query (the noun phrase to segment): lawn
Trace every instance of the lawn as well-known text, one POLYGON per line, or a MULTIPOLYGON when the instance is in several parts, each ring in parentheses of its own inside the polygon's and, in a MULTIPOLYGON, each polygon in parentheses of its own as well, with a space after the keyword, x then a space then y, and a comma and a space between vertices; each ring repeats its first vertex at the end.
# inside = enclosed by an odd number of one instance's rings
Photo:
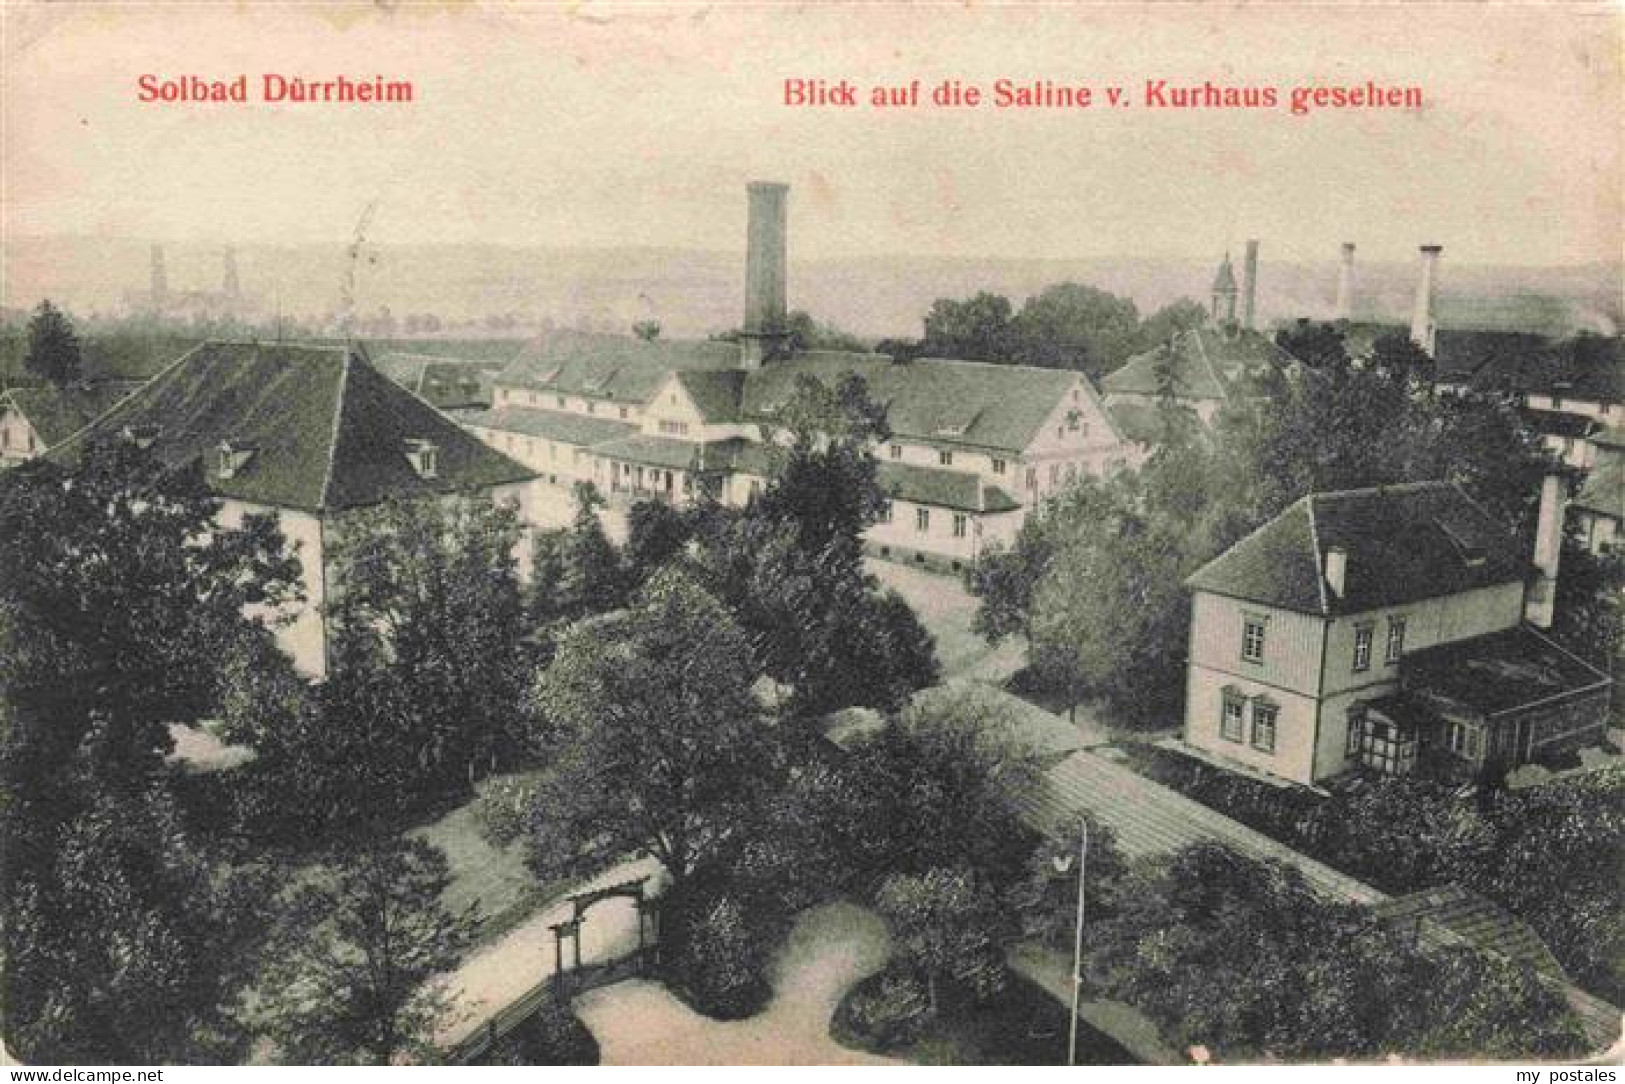
POLYGON ((888 561, 871 559, 865 562, 867 570, 876 576, 882 586, 895 590, 905 599, 934 638, 944 680, 959 677, 972 678, 1000 684, 1024 664, 1024 646, 1016 639, 1007 639, 995 647, 971 629, 977 601, 957 578, 923 571, 888 561))

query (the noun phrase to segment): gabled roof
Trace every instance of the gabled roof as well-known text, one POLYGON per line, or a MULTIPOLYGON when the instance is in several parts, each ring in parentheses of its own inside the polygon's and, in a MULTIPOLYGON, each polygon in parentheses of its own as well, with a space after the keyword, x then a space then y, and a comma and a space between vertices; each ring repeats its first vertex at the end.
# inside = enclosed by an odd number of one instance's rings
POLYGON ((1234 396, 1245 397, 1254 394, 1252 384, 1267 371, 1284 369, 1297 361, 1262 333, 1241 328, 1229 333, 1211 328, 1196 328, 1181 333, 1172 340, 1128 359, 1121 367, 1101 379, 1101 390, 1108 395, 1156 396, 1160 393, 1158 371, 1172 351, 1174 388, 1179 398, 1201 400, 1221 400, 1234 396))
POLYGON ((677 372, 675 377, 692 401, 705 422, 713 424, 733 422, 739 420, 743 390, 747 373, 741 369, 707 371, 695 370, 677 372))
POLYGON ((1425 482, 1307 495, 1189 577, 1188 587, 1297 612, 1319 615, 1355 613, 1522 580, 1528 565, 1513 536, 1452 482, 1425 482), (1337 546, 1348 554, 1343 597, 1332 592, 1324 577, 1326 551, 1337 546))
POLYGON ((208 484, 221 496, 264 505, 319 512, 371 505, 387 500, 490 487, 534 478, 534 473, 479 441, 418 397, 386 378, 371 365, 361 348, 283 343, 208 342, 184 355, 51 455, 68 462, 91 436, 117 437, 129 430, 152 432, 154 455, 174 469, 201 459, 208 465, 223 442, 252 447, 252 456, 227 479, 211 469, 204 471, 208 484), (405 454, 411 440, 427 440, 437 447, 435 477, 421 478, 405 454))
POLYGON ((64 386, 50 385, 13 388, 4 397, 28 422, 45 448, 53 447, 90 423, 140 386, 139 382, 108 381, 64 386))
POLYGON ((1074 385, 1106 415, 1088 379, 1073 371, 944 359, 924 359, 898 364, 885 355, 838 351, 803 351, 752 370, 741 369, 738 345, 724 342, 652 340, 571 332, 553 335, 510 364, 498 378, 499 385, 630 402, 645 403, 674 372, 708 421, 771 420, 792 394, 798 376, 809 375, 831 386, 849 372, 864 377, 871 397, 886 408, 888 424, 897 435, 929 442, 975 446, 1014 453, 1027 448, 1074 385))

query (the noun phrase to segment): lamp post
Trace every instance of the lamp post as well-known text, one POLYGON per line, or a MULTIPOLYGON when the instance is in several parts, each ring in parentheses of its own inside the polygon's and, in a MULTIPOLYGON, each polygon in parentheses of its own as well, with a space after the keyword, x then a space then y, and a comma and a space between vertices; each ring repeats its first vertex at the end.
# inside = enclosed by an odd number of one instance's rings
MULTIPOLYGON (((1085 890, 1088 847, 1088 822, 1080 817, 1080 843, 1078 859, 1078 883, 1072 983, 1071 1013, 1068 1052, 1068 1066, 1075 1066, 1079 1012, 1083 979, 1081 955, 1085 913, 1085 890)), ((1071 868, 1072 855, 1060 855, 1051 860, 1057 872, 1065 873, 1071 868)))

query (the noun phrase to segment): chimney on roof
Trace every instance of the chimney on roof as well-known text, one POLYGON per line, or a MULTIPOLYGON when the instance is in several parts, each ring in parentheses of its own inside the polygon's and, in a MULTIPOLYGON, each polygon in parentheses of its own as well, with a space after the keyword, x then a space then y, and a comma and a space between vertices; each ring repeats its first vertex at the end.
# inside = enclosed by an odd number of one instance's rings
POLYGON ((748 186, 749 202, 744 321, 742 339, 742 363, 745 368, 756 368, 782 353, 788 340, 787 311, 787 208, 788 184, 752 181, 748 186))
POLYGON ((1353 242, 1343 242, 1341 246, 1341 258, 1339 267, 1334 319, 1345 322, 1353 320, 1354 262, 1356 247, 1353 242))
POLYGON ((1436 339, 1435 304, 1436 298, 1438 260, 1442 252, 1442 245, 1422 245, 1420 249, 1421 265, 1411 324, 1411 339, 1432 357, 1435 353, 1436 339))
POLYGON ((1242 319, 1242 327, 1247 330, 1253 330, 1255 326, 1255 310, 1259 241, 1255 239, 1251 239, 1246 242, 1246 251, 1243 270, 1242 299, 1243 312, 1242 319))
POLYGON ((1344 547, 1335 545, 1327 548, 1325 554, 1325 578, 1328 587, 1334 597, 1340 599, 1345 596, 1347 587, 1348 553, 1344 547))
POLYGON ((1554 620, 1555 598, 1563 531, 1565 478, 1559 471, 1551 470, 1543 478, 1537 519, 1533 558, 1534 574, 1525 592, 1524 617, 1529 623, 1541 628, 1550 628, 1554 620))

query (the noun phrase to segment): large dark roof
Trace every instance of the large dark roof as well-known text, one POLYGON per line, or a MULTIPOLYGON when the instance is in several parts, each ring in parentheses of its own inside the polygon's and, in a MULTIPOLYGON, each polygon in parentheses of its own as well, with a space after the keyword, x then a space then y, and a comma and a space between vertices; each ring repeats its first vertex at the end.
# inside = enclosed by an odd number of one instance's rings
POLYGON ((1564 399, 1614 403, 1625 402, 1625 339, 1585 334, 1558 341, 1530 334, 1471 332, 1440 333, 1437 345, 1438 378, 1441 382, 1465 385, 1476 389, 1524 394, 1554 395, 1564 399))
POLYGON ((1609 677, 1525 625, 1490 634, 1405 654, 1402 678, 1405 691, 1435 706, 1447 706, 1489 716, 1510 713, 1565 697, 1593 694, 1608 687, 1609 677))
POLYGON ((95 383, 63 386, 50 385, 13 388, 5 396, 28 422, 45 447, 53 447, 86 426, 140 386, 139 382, 107 381, 95 383))
POLYGON ((528 350, 497 378, 501 385, 626 402, 647 402, 669 374, 675 372, 708 421, 770 420, 792 393, 798 376, 809 375, 831 385, 849 372, 863 376, 872 398, 886 408, 888 424, 897 435, 929 442, 973 446, 1015 453, 1027 447, 1075 383, 1098 405, 1098 398, 1082 374, 1064 370, 941 359, 924 359, 900 364, 883 355, 835 351, 804 351, 748 371, 741 369, 739 347, 727 342, 653 340, 559 332, 528 350))
POLYGON ((1286 368, 1296 360, 1263 333, 1242 329, 1227 333, 1213 328, 1199 328, 1180 333, 1170 342, 1129 358, 1121 367, 1101 379, 1101 390, 1108 395, 1159 396, 1158 370, 1172 350, 1174 364, 1173 379, 1178 397, 1188 399, 1217 399, 1251 395, 1253 382, 1270 369, 1286 368))
POLYGON ((1453 483, 1425 482, 1309 495, 1194 573, 1186 582, 1192 588, 1303 613, 1322 615, 1354 613, 1521 580, 1528 565, 1513 536, 1453 483), (1324 576, 1326 550, 1340 546, 1347 554, 1344 596, 1333 594, 1324 576))
POLYGON ((253 449, 245 464, 229 479, 208 468, 204 473, 211 487, 222 496, 254 503, 310 511, 329 511, 375 504, 394 497, 413 497, 529 480, 534 473, 486 446, 415 395, 386 378, 371 365, 360 348, 280 343, 208 342, 181 357, 52 455, 70 461, 83 441, 94 435, 118 436, 128 431, 152 433, 152 449, 161 461, 178 468, 202 458, 209 467, 223 441, 253 449), (426 440, 437 446, 437 476, 421 478, 406 455, 407 441, 426 440))
POLYGON ((505 406, 493 410, 463 414, 457 419, 465 425, 557 441, 583 447, 621 438, 637 432, 638 428, 634 423, 568 412, 523 407, 505 406))

